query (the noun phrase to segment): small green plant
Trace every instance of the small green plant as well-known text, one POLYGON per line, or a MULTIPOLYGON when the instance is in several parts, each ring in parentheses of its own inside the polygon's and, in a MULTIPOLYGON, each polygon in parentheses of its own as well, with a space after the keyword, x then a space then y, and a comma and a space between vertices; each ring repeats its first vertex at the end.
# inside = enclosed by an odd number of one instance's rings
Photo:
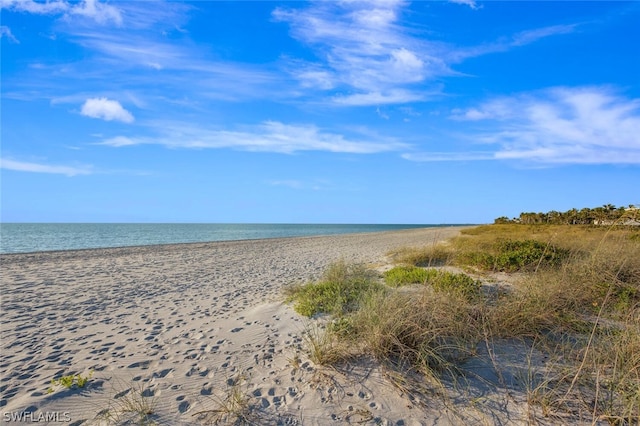
POLYGON ((353 318, 350 316, 345 316, 334 319, 327 326, 328 331, 337 335, 341 337, 347 337, 351 336, 354 330, 353 322, 353 318))
POLYGON ((496 269, 509 272, 520 270, 531 266, 542 265, 555 266, 559 264, 563 258, 567 256, 569 252, 560 249, 550 244, 545 244, 539 241, 530 239, 526 240, 516 241, 511 240, 503 242, 499 246, 496 258, 496 269))
POLYGON ((51 379, 51 386, 48 390, 48 393, 52 393, 55 391, 55 387, 61 386, 67 389, 77 388, 81 389, 85 387, 93 375, 92 370, 85 376, 80 374, 70 375, 63 376, 56 379, 51 379))
POLYGON ((456 294, 466 297, 474 297, 480 294, 481 282, 476 280, 465 274, 461 273, 454 273, 447 271, 436 271, 428 281, 435 291, 456 294))
POLYGON ((397 266, 384 273, 384 279, 386 284, 395 287, 411 284, 420 284, 426 282, 428 273, 426 269, 413 266, 397 266))
POLYGON ((251 418, 251 408, 250 399, 246 387, 247 381, 244 373, 227 380, 227 387, 224 397, 212 397, 216 408, 200 411, 193 414, 200 421, 209 424, 256 424, 251 418))
POLYGON ((510 240, 500 241, 495 244, 492 250, 488 251, 475 252, 473 251, 464 253, 460 256, 461 262, 486 270, 492 270, 508 272, 514 272, 528 270, 534 270, 542 266, 558 266, 569 254, 568 250, 563 249, 531 239, 521 240, 510 240))
POLYGON ((363 297, 366 293, 380 288, 380 284, 376 283, 372 272, 359 265, 348 265, 343 262, 339 262, 330 266, 321 281, 291 288, 290 287, 288 301, 294 301, 294 310, 300 314, 309 317, 322 312, 339 316, 355 310, 363 297))
POLYGON ((320 327, 310 324, 304 330, 303 339, 308 351, 309 359, 318 365, 330 365, 346 358, 348 352, 346 346, 341 343, 340 336, 330 328, 321 329, 320 327))
POLYGON ((92 371, 88 376, 83 376, 77 375, 76 378, 76 383, 79 388, 83 388, 86 386, 92 375, 92 371))
POLYGON ((154 392, 149 389, 145 389, 143 384, 140 383, 132 386, 128 386, 123 390, 117 392, 109 403, 108 407, 100 411, 97 416, 98 419, 109 424, 117 425, 124 424, 151 425, 155 423, 152 418, 156 408, 157 401, 154 392))

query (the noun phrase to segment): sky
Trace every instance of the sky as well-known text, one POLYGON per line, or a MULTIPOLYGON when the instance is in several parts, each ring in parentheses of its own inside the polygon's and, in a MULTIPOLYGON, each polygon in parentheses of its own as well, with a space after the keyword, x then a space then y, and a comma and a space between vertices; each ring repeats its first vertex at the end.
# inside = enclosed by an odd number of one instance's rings
POLYGON ((498 217, 530 212, 640 203, 640 2, 606 1, 338 1, 66 1, 0 0, 1 72, 1 221, 9 222, 373 223, 426 224, 489 223, 498 217))

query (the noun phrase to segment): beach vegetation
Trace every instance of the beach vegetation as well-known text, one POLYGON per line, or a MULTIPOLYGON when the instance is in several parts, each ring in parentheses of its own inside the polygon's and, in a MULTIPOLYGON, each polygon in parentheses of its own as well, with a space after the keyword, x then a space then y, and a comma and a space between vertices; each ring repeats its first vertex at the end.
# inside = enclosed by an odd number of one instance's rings
POLYGON ((156 424, 155 418, 155 414, 157 403, 157 398, 154 392, 150 389, 145 387, 143 383, 134 383, 132 384, 124 384, 118 387, 114 396, 109 399, 108 406, 100 411, 97 416, 97 420, 110 425, 133 424, 143 426, 156 424))
POLYGON ((553 210, 548 212, 523 212, 517 217, 510 219, 506 216, 502 216, 494 220, 494 224, 505 224, 510 223, 531 225, 532 224, 581 225, 622 225, 629 224, 638 225, 640 217, 640 207, 631 204, 627 207, 623 206, 618 207, 609 203, 593 208, 572 209, 562 212, 553 210))
POLYGON ((93 372, 89 371, 88 375, 75 374, 67 375, 52 379, 50 388, 48 389, 48 393, 51 393, 55 391, 55 388, 60 386, 69 389, 81 389, 86 387, 89 381, 93 377, 93 372))
MULTIPOLYGON (((308 351, 309 359, 317 365, 325 366, 334 364, 340 361, 347 359, 350 355, 347 340, 343 338, 347 336, 345 332, 347 328, 329 327, 323 327, 310 323, 305 328, 303 335, 303 340, 308 351)), ((342 324, 339 319, 337 324, 342 324)))
POLYGON ((478 294, 481 286, 480 282, 463 273, 457 273, 439 269, 431 268, 423 268, 415 266, 409 266, 401 265, 393 268, 387 271, 383 274, 385 283, 393 287, 399 287, 404 285, 419 284, 430 285, 433 290, 441 292, 450 292, 459 294, 470 297, 478 294))
POLYGON ((400 247, 390 252, 389 255, 393 262, 399 265, 409 266, 430 267, 442 266, 450 264, 455 253, 454 249, 443 244, 437 244, 433 245, 420 247, 400 247))
POLYGON ((401 265, 403 266, 397 266, 389 270, 384 273, 384 279, 386 284, 395 287, 411 284, 421 284, 426 282, 428 273, 427 269, 421 268, 413 265, 407 266, 401 265))
MULTIPOLYGON (((332 365, 357 357, 372 357, 408 387, 415 374, 445 394, 443 383, 462 383, 474 372, 466 370, 466 363, 480 356, 489 356, 499 379, 492 386, 522 390, 531 409, 526 421, 535 421, 537 416, 560 421, 630 425, 640 423, 640 245, 635 237, 637 230, 618 226, 602 227, 571 225, 501 223, 464 229, 458 237, 438 246, 398 249, 389 255, 397 265, 383 274, 384 289, 370 285, 357 296, 357 303, 340 303, 340 309, 321 309, 333 317, 321 331, 305 342, 312 352, 320 353, 313 362, 332 365), (518 369, 503 363, 493 354, 497 344, 517 344, 528 355, 518 369), (436 263, 434 258, 446 259, 448 269, 423 266, 436 263), (508 371, 521 387, 513 388, 503 377, 508 371), (450 272, 457 269, 468 273, 450 272)), ((343 264, 339 268, 348 272, 349 267, 343 264)))
POLYGON ((251 413, 252 407, 250 400, 250 396, 247 387, 248 382, 245 374, 239 374, 226 380, 226 390, 222 396, 211 395, 214 404, 214 408, 199 411, 193 414, 201 424, 257 424, 251 413))
POLYGON ((288 301, 293 301, 296 312, 307 317, 325 313, 340 316, 357 309, 363 298, 367 293, 380 290, 381 286, 376 279, 376 274, 361 265, 350 265, 342 261, 330 265, 319 282, 312 282, 302 285, 294 286, 287 288, 288 301))

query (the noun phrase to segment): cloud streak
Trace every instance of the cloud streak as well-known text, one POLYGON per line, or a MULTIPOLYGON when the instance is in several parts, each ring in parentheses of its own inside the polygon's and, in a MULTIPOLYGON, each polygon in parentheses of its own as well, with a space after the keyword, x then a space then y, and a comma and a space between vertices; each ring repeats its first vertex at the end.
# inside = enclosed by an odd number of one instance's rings
POLYGON ((0 168, 8 170, 23 172, 54 174, 59 174, 71 177, 79 175, 88 175, 93 173, 91 166, 74 166, 56 165, 19 161, 4 158, 0 158, 0 168))
POLYGON ((479 6, 475 0, 448 0, 452 3, 454 3, 468 6, 469 7, 472 9, 476 10, 480 8, 482 6, 479 6))
POLYGON ((5 26, 0 26, 0 38, 5 38, 5 37, 12 42, 17 44, 21 43, 15 37, 12 33, 9 27, 5 26))
POLYGON ((105 24, 114 23, 121 26, 123 19, 119 9, 111 5, 95 0, 84 0, 78 3, 72 3, 62 0, 42 2, 38 2, 31 0, 2 0, 0 3, 1 7, 14 11, 43 15, 57 15, 61 14, 68 19, 74 16, 79 16, 88 18, 100 24, 105 24))
POLYGON ((273 121, 267 121, 243 131, 223 130, 214 130, 198 127, 189 123, 160 123, 154 128, 159 134, 153 137, 130 137, 120 136, 103 140, 100 144, 113 147, 121 147, 145 144, 156 144, 171 148, 194 149, 220 149, 227 148, 257 152, 269 152, 289 154, 306 151, 321 151, 337 153, 369 154, 407 149, 409 145, 392 140, 365 138, 351 138, 340 134, 328 132, 311 125, 294 125, 273 121))
POLYGON ((503 38, 497 41, 489 42, 475 46, 452 49, 445 53, 444 60, 451 64, 463 62, 464 60, 494 53, 506 52, 512 49, 528 45, 548 37, 570 34, 576 31, 578 24, 569 24, 567 25, 556 25, 530 30, 522 31, 511 36, 503 38))

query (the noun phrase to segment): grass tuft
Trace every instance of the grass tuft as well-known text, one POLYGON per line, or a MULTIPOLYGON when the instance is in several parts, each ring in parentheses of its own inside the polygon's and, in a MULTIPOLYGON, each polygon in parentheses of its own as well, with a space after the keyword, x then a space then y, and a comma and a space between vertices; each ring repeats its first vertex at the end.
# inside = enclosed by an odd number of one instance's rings
POLYGON ((145 389, 143 384, 139 383, 131 386, 119 386, 124 389, 117 392, 113 398, 109 402, 108 407, 102 410, 98 414, 97 419, 108 424, 118 425, 125 424, 148 425, 155 424, 153 417, 155 413, 157 402, 154 392, 149 389, 145 389))
POLYGON ((317 314, 324 313, 339 316, 357 309, 364 295, 370 292, 380 290, 381 286, 375 279, 375 274, 360 265, 348 265, 344 262, 339 262, 331 265, 325 273, 321 281, 288 288, 288 301, 293 301, 295 311, 304 316, 311 317, 317 314))
POLYGON ((215 408, 200 411, 193 414, 192 416, 197 418, 200 423, 209 424, 256 424, 251 414, 250 396, 246 388, 247 382, 245 375, 241 374, 226 380, 226 391, 222 397, 212 396, 215 408))

